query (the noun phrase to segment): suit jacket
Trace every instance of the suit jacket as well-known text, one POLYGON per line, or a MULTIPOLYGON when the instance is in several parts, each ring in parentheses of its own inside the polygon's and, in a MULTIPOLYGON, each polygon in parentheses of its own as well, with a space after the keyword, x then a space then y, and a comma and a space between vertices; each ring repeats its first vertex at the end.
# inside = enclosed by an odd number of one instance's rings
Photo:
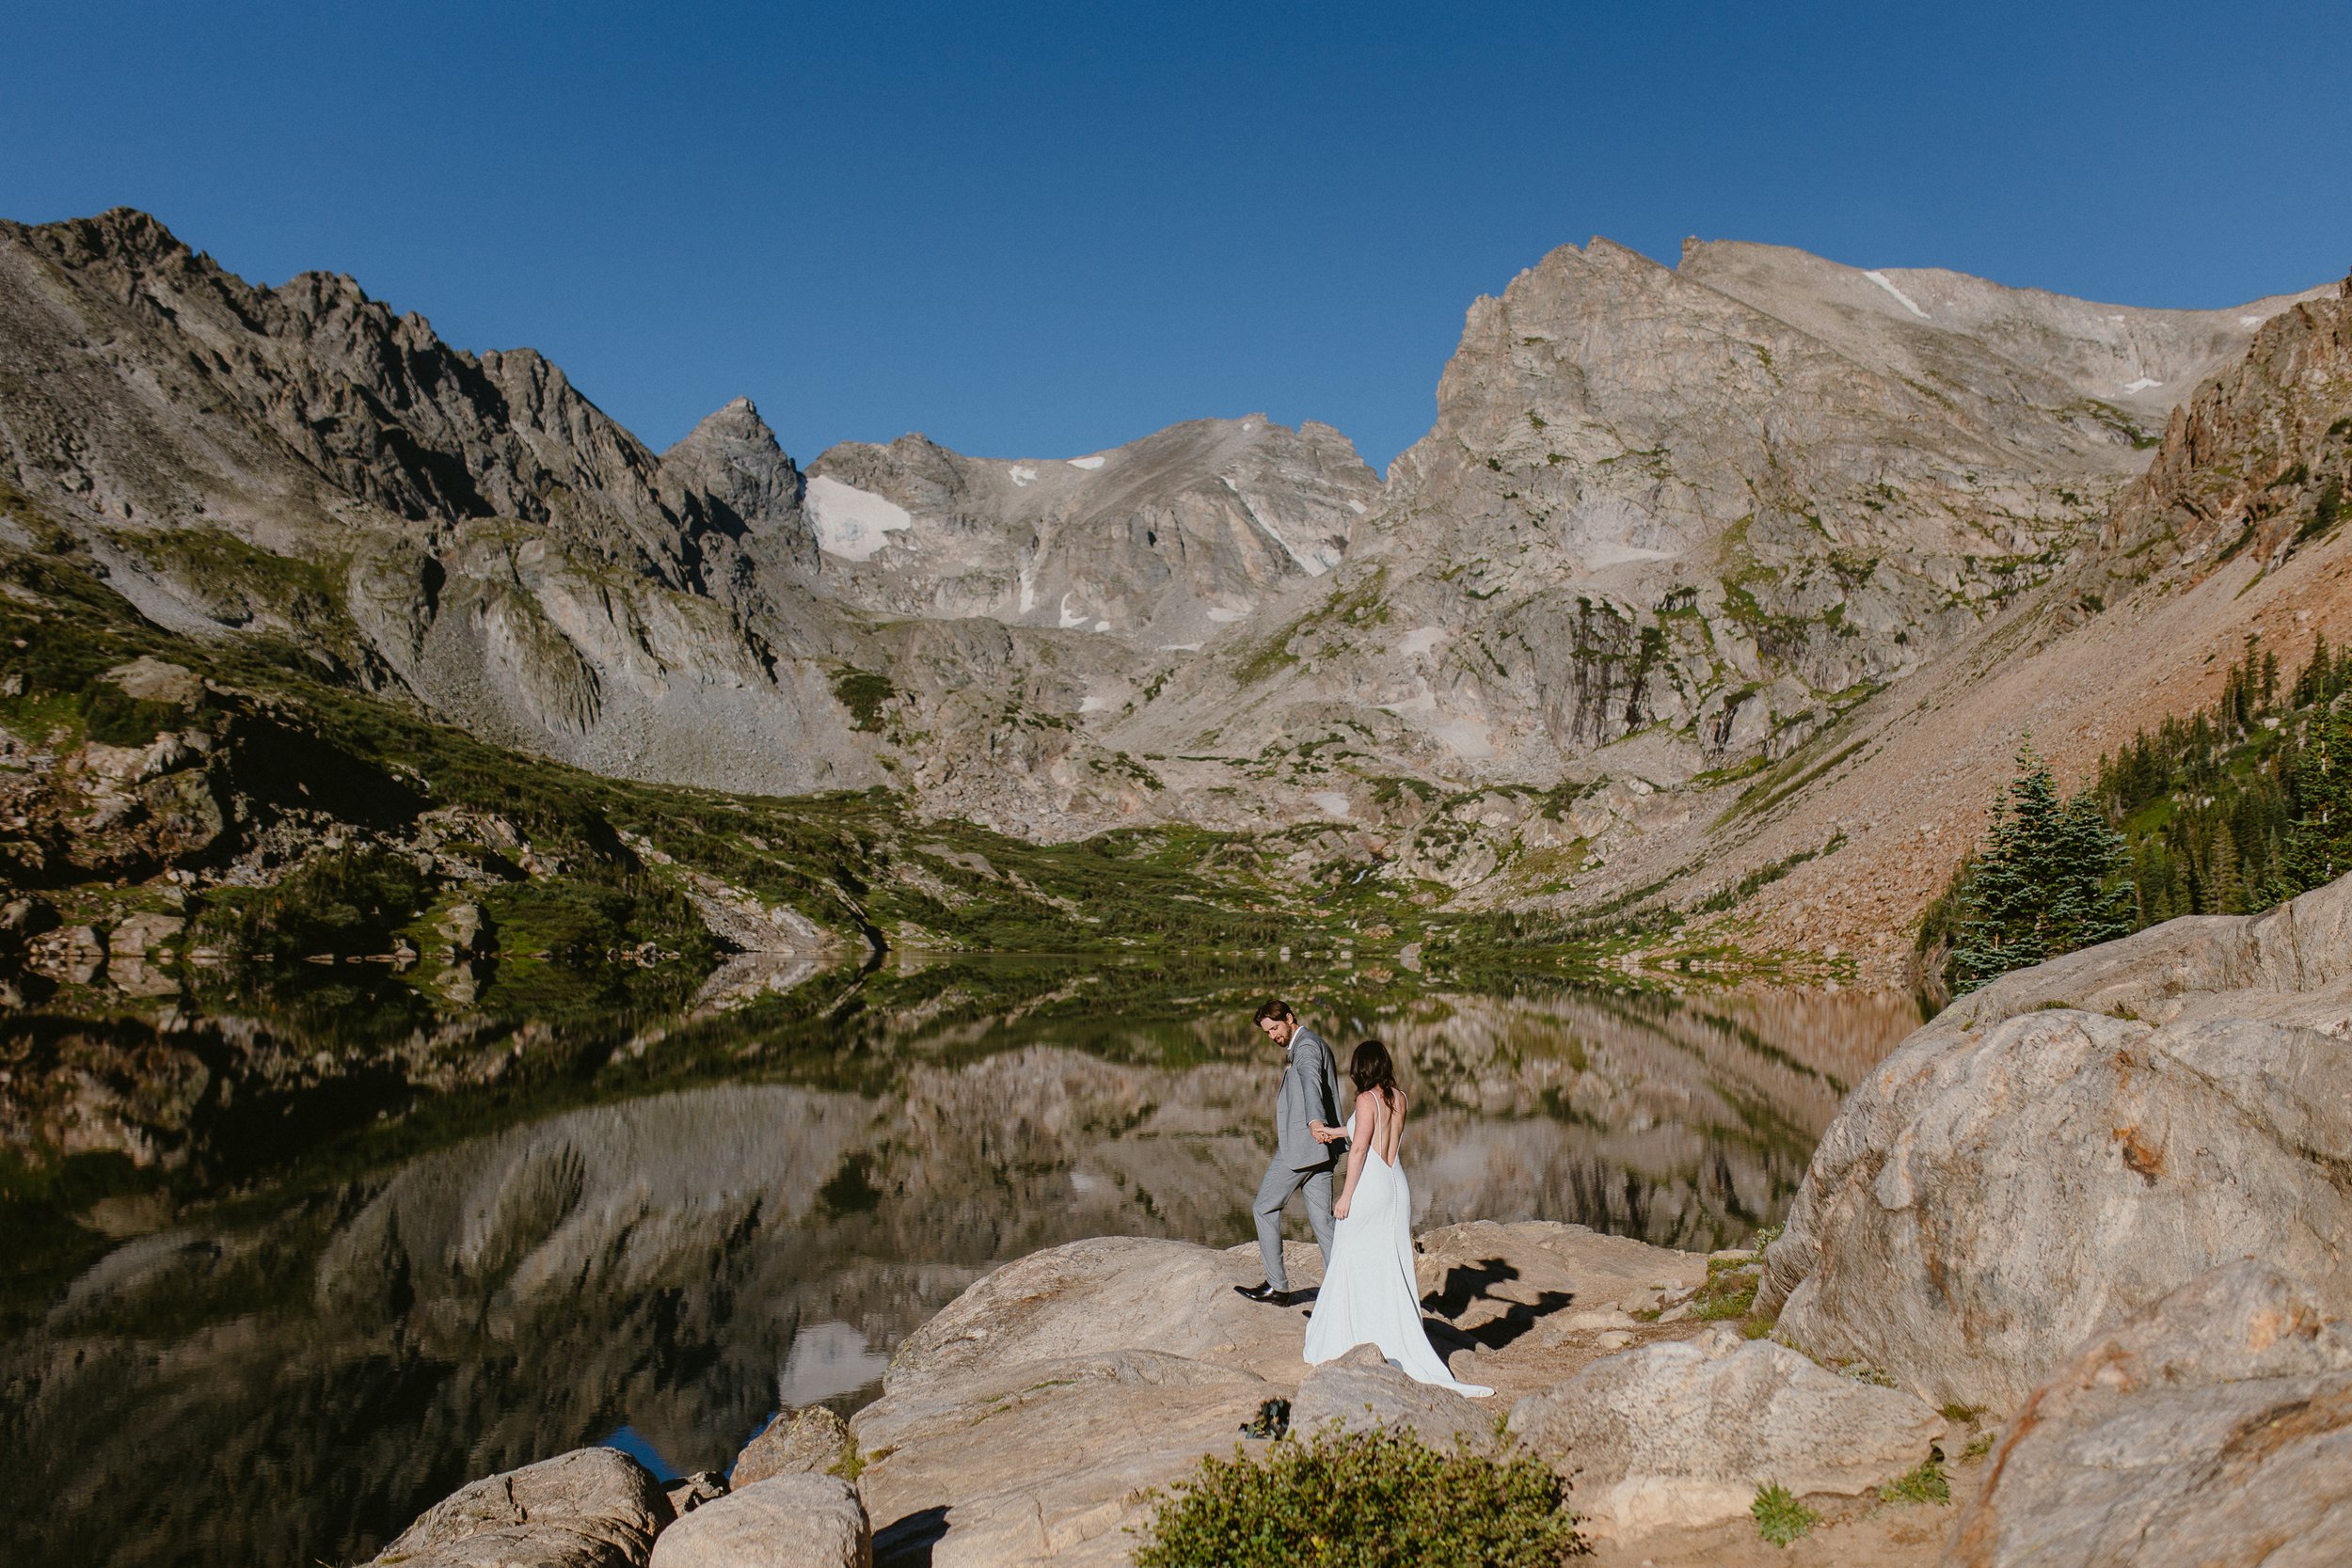
POLYGON ((1278 1162, 1294 1171, 1325 1167, 1345 1152, 1345 1142, 1325 1144, 1315 1141, 1308 1126, 1312 1119, 1335 1126, 1343 1123, 1339 1078, 1331 1050, 1320 1036, 1303 1026, 1293 1035, 1277 1103, 1278 1162))

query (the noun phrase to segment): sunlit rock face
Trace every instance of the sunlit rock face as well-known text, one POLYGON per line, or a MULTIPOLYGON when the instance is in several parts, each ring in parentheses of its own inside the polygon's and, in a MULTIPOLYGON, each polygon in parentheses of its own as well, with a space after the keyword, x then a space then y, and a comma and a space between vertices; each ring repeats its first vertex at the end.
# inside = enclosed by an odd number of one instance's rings
MULTIPOLYGON (((1702 771, 1784 756, 1871 691, 1903 678, 2057 569, 2201 378, 2240 356, 2284 298, 2207 312, 2115 308, 1925 269, 1859 270, 1770 245, 1694 243, 1672 268, 1603 240, 1556 250, 1470 311, 1428 433, 1376 478, 1337 430, 1250 417, 1193 420, 1099 451, 1016 459, 963 456, 918 436, 834 447, 803 471, 747 400, 734 400, 657 454, 530 350, 469 354, 332 275, 250 286, 136 212, 0 230, 0 417, 10 433, 9 484, 102 562, 108 584, 174 630, 289 638, 365 687, 403 691, 484 738, 616 775, 776 794, 893 785, 923 805, 1044 840, 1166 818, 1233 827, 1388 819, 1379 781, 1549 788, 1569 770, 1677 784, 1702 771)), ((1513 860, 1514 828, 1466 859, 1422 854, 1415 874, 1473 887, 1513 860)), ((1629 807, 1593 826, 1637 837, 1664 825, 1629 807)), ((1519 847, 1601 846, 1606 831, 1519 847)))
POLYGON ((339 276, 308 273, 277 287, 248 285, 142 214, 121 209, 89 220, 0 227, 0 422, 11 435, 2 481, 103 562, 107 583, 161 626, 203 636, 246 632, 293 640, 362 686, 404 691, 481 737, 614 775, 771 794, 885 784, 912 758, 950 757, 962 767, 928 782, 977 778, 963 807, 1042 838, 1061 837, 1136 815, 1156 792, 1088 766, 1104 752, 1072 721, 1117 683, 1199 644, 1286 581, 1328 571, 1379 483, 1337 431, 1248 420, 1195 421, 1101 453, 1024 464, 962 458, 917 438, 829 453, 821 475, 804 476, 748 399, 729 402, 667 451, 656 454, 531 350, 469 354, 339 276), (901 703, 885 718, 841 684, 861 673, 901 703))
MULTIPOLYGON (((9 1511, 30 1560, 134 1564, 363 1557, 458 1483, 627 1432, 675 1472, 722 1466, 779 1404, 863 1402, 903 1336, 994 1264, 1079 1237, 1128 1233, 1228 1245, 1247 1239, 1279 1068, 1236 1014, 1071 1028, 1025 1023, 1009 1043, 991 1025, 909 1026, 876 1037, 887 1080, 870 1093, 735 1083, 594 1105, 446 1146, 376 1176, 327 1180, 122 1243, 38 1311, 5 1359, 15 1401, 0 1431, 30 1461, 8 1485, 65 1503, 9 1511), (185 1485, 132 1487, 106 1469, 118 1460, 185 1485), (201 1538, 185 1523, 200 1497, 201 1538)), ((1731 1242, 1783 1207, 1846 1074, 1899 1029, 1906 1002, 1850 997, 1673 1004, 1618 997, 1429 998, 1392 1017, 1325 1021, 1343 1056, 1367 1032, 1395 1044, 1418 1105, 1406 1151, 1422 1229, 1458 1219, 1568 1218, 1692 1249, 1731 1242)))
POLYGON ((1961 999, 1908 1038, 1858 1085, 1817 1148, 1758 1295, 1788 1340, 1826 1360, 1867 1362, 1928 1400, 2011 1412, 2093 1331, 2149 1307, 2201 1274, 2250 1255, 2339 1297, 2352 1281, 2344 1260, 2352 1210, 2339 1173, 2352 1145, 2352 1113, 2342 1082, 2352 1007, 2352 878, 2344 878, 2254 916, 2189 916, 2009 974, 1961 999))
POLYGON ((985 616, 1011 623, 1110 634, 1154 651, 1195 647, 1252 611, 1285 582, 1323 576, 1343 560, 1352 528, 1379 499, 1379 481, 1341 433, 1311 420, 1295 431, 1255 414, 1240 420, 1196 420, 1102 452, 1057 460, 998 460, 961 456, 916 435, 882 446, 850 443, 830 449, 812 465, 809 496, 823 549, 826 592, 865 608, 896 614, 985 616))
POLYGON ((2146 457, 2169 413, 2208 374, 2239 356, 2285 297, 2217 311, 2151 310, 2094 304, 1931 269, 1861 270, 1777 246, 1692 242, 1673 268, 1598 238, 1557 250, 1470 309, 1461 342, 1439 382, 1436 426, 1391 464, 1380 504, 1328 582, 1291 595, 1292 624, 1253 628, 1278 641, 1237 648, 1185 711, 1204 726, 1219 705, 1224 742, 1307 738, 1350 708, 1380 754, 1498 779, 1538 779, 1604 745, 1643 737, 1613 771, 1677 779, 1732 758, 1784 754, 1861 694, 1909 673, 2055 569, 2146 457))

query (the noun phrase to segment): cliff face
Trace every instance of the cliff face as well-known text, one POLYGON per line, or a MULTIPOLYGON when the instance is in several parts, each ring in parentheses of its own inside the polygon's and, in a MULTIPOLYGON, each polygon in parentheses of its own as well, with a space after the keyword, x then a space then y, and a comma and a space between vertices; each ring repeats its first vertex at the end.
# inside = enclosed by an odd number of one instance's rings
POLYGON ((2352 475, 2352 280, 2331 297, 2304 300, 2267 321, 2246 354, 2211 379, 2173 413, 2150 468, 2123 491, 2097 543, 2109 578, 2140 581, 2163 566, 2183 563, 2198 578, 2240 551, 2275 565, 2296 546, 2329 532, 2343 513, 2344 482, 2352 475))
POLYGON ((106 521, 157 529, 206 519, 294 543, 301 529, 330 526, 355 505, 403 522, 442 527, 501 517, 543 526, 574 544, 675 587, 692 581, 711 522, 704 497, 675 492, 665 505, 659 459, 572 388, 560 370, 531 351, 473 356, 442 344, 421 316, 395 314, 346 277, 307 273, 276 289, 251 287, 188 248, 146 214, 119 209, 97 218, 46 226, 0 228, 0 314, 10 346, 0 374, 18 483, 35 495, 64 494, 106 521))
POLYGON ((2212 704, 2249 636, 2293 672, 2321 636, 2337 647, 2352 633, 2342 493, 2352 467, 2352 368, 2345 347, 2352 298, 2308 297, 2266 320, 2246 353, 2208 378, 2172 420, 2151 467, 2122 487, 2104 523, 2043 585, 1977 627, 1915 675, 1861 704, 1808 751, 1740 788, 1693 798, 1694 811, 1628 843, 1584 895, 1665 879, 1661 895, 1688 908, 1763 866, 1787 870, 1754 905, 1753 941, 1899 956, 1917 912, 1945 885, 2028 737, 2071 790, 2142 729, 2212 704))
POLYGON ((1640 737, 1628 755, 1655 780, 1786 752, 1870 691, 1907 675, 2053 572, 2143 458, 2165 412, 2200 376, 2240 355, 2279 299, 2212 312, 2127 310, 1933 272, 1862 272, 1772 246, 1692 244, 1675 270, 1598 239, 1584 250, 1565 247, 1470 309, 1461 344, 1439 383, 1436 426, 1392 465, 1381 506, 1361 530, 1330 601, 1228 666, 1232 686, 1272 689, 1254 735, 1335 701, 1395 712, 1435 766, 1545 779, 1599 748, 1640 737))
POLYGON ((821 680, 790 660, 824 648, 827 629, 762 578, 807 568, 812 552, 797 472, 747 403, 731 405, 659 458, 531 351, 469 355, 441 342, 420 316, 398 316, 347 278, 306 274, 277 289, 246 285, 139 214, 119 211, 89 221, 0 230, 0 418, 16 488, 43 517, 76 525, 119 591, 174 630, 278 632, 323 643, 366 685, 401 688, 487 737, 613 771, 794 789, 875 778, 821 680))

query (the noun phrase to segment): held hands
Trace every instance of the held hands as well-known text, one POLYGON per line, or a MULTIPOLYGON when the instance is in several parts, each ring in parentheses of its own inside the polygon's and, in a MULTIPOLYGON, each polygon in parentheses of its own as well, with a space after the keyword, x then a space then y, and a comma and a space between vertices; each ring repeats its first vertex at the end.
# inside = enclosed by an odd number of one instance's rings
POLYGON ((1343 1130, 1332 1127, 1318 1120, 1310 1119, 1309 1126, 1310 1133, 1316 1141, 1327 1145, 1343 1140, 1345 1135, 1343 1130))

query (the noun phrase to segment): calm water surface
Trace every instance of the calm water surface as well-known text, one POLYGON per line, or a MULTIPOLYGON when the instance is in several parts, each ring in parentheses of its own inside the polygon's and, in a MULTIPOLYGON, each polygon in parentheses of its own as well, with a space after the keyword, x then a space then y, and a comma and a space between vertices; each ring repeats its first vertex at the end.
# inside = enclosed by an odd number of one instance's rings
MULTIPOLYGON (((111 1196, 67 1215, 89 1243, 60 1276, 15 1282, 0 1404, 7 1562, 294 1568, 366 1559, 421 1509, 466 1481, 596 1441, 619 1441, 665 1475, 722 1467, 779 1406, 864 1403, 905 1335, 993 1264, 1079 1236, 1128 1232, 1232 1245, 1251 1236, 1248 1204, 1266 1155, 1279 1058, 1248 1018, 1263 978, 1171 990, 1078 969, 1006 977, 979 967, 845 994, 769 1032, 756 1006, 724 1023, 644 1029, 586 1053, 578 1073, 547 1089, 388 1115, 342 1138, 275 1160, 265 1128, 225 1131, 173 1187, 111 1196)), ((1375 1030, 1394 1046, 1421 1107, 1407 1143, 1420 1227, 1471 1218, 1566 1220, 1684 1248, 1730 1244, 1780 1216, 1842 1094, 1920 1020, 1909 997, 1781 991, 1662 995, 1546 989, 1509 994, 1404 989, 1328 978, 1305 1012, 1341 1049, 1375 1030)))

